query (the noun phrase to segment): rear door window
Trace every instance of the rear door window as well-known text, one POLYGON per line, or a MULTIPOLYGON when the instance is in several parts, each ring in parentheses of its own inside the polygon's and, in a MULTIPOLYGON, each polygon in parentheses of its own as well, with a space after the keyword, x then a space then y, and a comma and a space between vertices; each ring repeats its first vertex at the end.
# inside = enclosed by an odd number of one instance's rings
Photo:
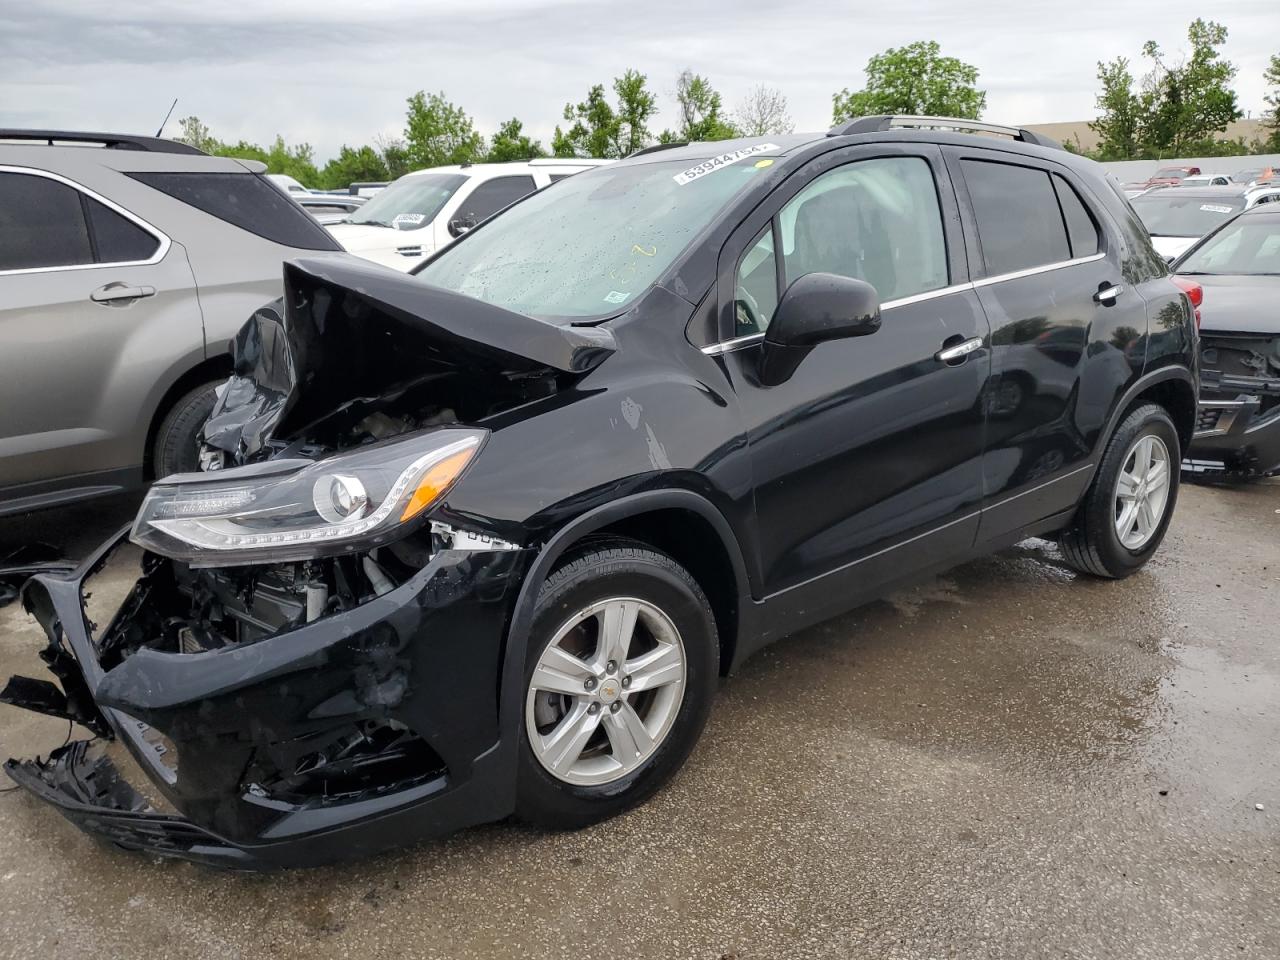
POLYGON ((184 203, 269 241, 294 248, 314 250, 342 250, 337 241, 293 200, 263 177, 248 173, 192 172, 134 172, 129 176, 184 203))
POLYGON ((961 164, 973 211, 988 277, 1071 260, 1071 251, 1066 228, 1050 175, 1043 170, 994 161, 963 159, 961 164))
POLYGON ((160 239, 137 224, 92 198, 85 196, 83 200, 97 262, 104 263, 130 263, 146 261, 155 255, 160 245, 160 239))
POLYGON ((1074 188, 1060 175, 1054 174, 1052 179, 1064 220, 1067 227, 1072 258, 1077 258, 1095 255, 1099 250, 1099 231, 1094 219, 1074 188))
POLYGON ((94 257, 80 192, 71 186, 45 177, 0 171, 0 271, 19 270, 92 264, 94 257))
POLYGON ((536 185, 532 176, 509 176, 495 178, 481 183, 462 201, 458 211, 457 217, 477 224, 525 196, 535 191, 536 185))

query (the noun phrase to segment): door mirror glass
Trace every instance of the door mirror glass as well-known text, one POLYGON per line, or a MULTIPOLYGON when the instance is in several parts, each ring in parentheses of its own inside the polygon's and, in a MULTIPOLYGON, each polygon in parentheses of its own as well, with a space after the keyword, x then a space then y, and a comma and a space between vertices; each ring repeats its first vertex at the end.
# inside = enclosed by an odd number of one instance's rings
POLYGON ((824 341, 872 334, 878 330, 881 324, 879 298, 875 288, 863 280, 827 273, 812 273, 801 277, 791 284, 783 295, 766 333, 766 343, 786 347, 810 347, 824 341))
POLYGON ((449 221, 448 226, 449 233, 456 238, 467 232, 475 226, 475 221, 469 218, 456 218, 449 221))

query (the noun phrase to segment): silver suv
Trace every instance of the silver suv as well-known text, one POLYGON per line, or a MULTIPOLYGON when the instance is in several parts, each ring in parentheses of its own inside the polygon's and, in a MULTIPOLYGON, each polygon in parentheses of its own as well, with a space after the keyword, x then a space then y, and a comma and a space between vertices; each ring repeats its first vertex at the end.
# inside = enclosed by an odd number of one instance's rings
POLYGON ((48 131, 0 130, 0 516, 136 487, 153 477, 197 468, 197 434, 214 402, 214 388, 230 374, 229 341, 253 311, 282 293, 281 263, 300 254, 342 250, 325 230, 262 175, 262 163, 208 156, 184 144, 155 138, 48 131))

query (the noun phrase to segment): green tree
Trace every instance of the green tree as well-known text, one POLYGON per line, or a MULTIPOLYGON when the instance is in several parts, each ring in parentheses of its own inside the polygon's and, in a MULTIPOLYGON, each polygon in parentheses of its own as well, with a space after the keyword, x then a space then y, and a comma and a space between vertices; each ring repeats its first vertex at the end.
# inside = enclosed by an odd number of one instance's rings
POLYGON ((1280 55, 1272 55, 1268 67, 1262 76, 1269 92, 1264 97, 1269 109, 1263 115, 1263 128, 1267 135, 1262 148, 1267 152, 1280 152, 1280 55))
POLYGON ((389 179, 387 167, 381 154, 370 145, 352 148, 344 144, 336 157, 330 159, 320 172, 318 186, 322 189, 340 189, 356 182, 385 181, 389 179))
POLYGON ((218 149, 222 145, 211 134, 209 127, 201 122, 198 117, 190 116, 179 120, 180 134, 174 139, 188 144, 208 154, 217 154, 218 149))
POLYGON ((386 167, 388 180, 397 179, 412 170, 408 150, 403 140, 379 135, 374 142, 375 147, 379 152, 386 167))
POLYGON ((1241 116, 1234 91, 1229 86, 1236 73, 1235 65, 1221 58, 1219 49, 1228 38, 1225 26, 1198 18, 1189 25, 1187 35, 1192 53, 1175 63, 1169 63, 1154 40, 1143 45, 1143 56, 1151 63, 1137 90, 1124 57, 1098 66, 1098 77, 1102 88, 1095 101, 1101 114, 1090 126, 1101 138, 1093 156, 1101 160, 1156 159, 1182 156, 1237 155, 1248 150, 1241 140, 1219 137, 1227 125, 1241 116))
POLYGON ((569 124, 566 130, 557 125, 552 143, 553 154, 558 157, 622 158, 647 145, 652 137, 647 125, 656 110, 656 96, 646 88, 646 77, 635 70, 629 70, 614 80, 613 87, 618 100, 616 109, 608 103, 603 84, 594 85, 589 91, 586 99, 578 104, 566 104, 562 118, 569 124))
POLYGON ((513 118, 502 124, 491 139, 487 160, 491 162, 517 161, 547 156, 540 141, 533 139, 523 133, 523 125, 519 119, 513 118))
POLYGON ((1129 61, 1124 58, 1117 58, 1109 63, 1098 62, 1097 76, 1102 88, 1096 98, 1095 103, 1100 112, 1098 118, 1088 125, 1100 138, 1093 154, 1099 160, 1126 160, 1140 157, 1144 105, 1133 91, 1133 77, 1129 70, 1129 61))
POLYGON ((688 142, 725 140, 739 136, 738 130, 722 115, 722 101, 719 93, 715 91, 708 80, 686 68, 679 75, 675 94, 680 114, 680 127, 675 131, 664 131, 659 140, 663 142, 684 141, 688 142))
POLYGON ((480 161, 484 159, 485 145, 483 136, 475 130, 471 118, 459 107, 446 99, 443 92, 430 94, 419 91, 407 100, 408 106, 405 134, 405 146, 410 165, 415 169, 480 161))
POLYGON ((979 119, 986 104, 986 93, 975 86, 978 76, 978 68, 952 57, 942 57, 937 41, 918 41, 899 48, 891 48, 872 57, 866 67, 866 87, 853 93, 847 88, 833 95, 833 118, 836 123, 861 116, 881 114, 927 115, 979 119))
POLYGON ((1190 56, 1177 64, 1167 64, 1157 43, 1148 40, 1142 52, 1152 63, 1152 70, 1144 80, 1142 98, 1147 111, 1145 119, 1144 146, 1157 157, 1188 155, 1189 145, 1215 141, 1214 135, 1241 116, 1235 92, 1228 87, 1238 71, 1232 63, 1221 58, 1219 48, 1226 43, 1227 29, 1222 24, 1197 18, 1189 26, 1187 35, 1191 48, 1190 56))

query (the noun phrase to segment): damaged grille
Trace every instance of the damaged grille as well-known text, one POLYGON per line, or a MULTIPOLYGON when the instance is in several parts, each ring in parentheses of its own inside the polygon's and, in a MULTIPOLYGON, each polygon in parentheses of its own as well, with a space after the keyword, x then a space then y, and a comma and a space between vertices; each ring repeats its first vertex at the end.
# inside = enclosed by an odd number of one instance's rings
MULTIPOLYGON (((291 762, 280 756, 272 756, 279 751, 272 747, 262 748, 247 772, 245 790, 250 794, 299 805, 318 801, 328 803, 359 799, 371 793, 402 789, 445 775, 445 763, 423 738, 399 722, 366 720, 325 738, 323 743, 305 751, 291 762)), ((290 754, 296 754, 299 744, 290 744, 282 748, 290 754)))

